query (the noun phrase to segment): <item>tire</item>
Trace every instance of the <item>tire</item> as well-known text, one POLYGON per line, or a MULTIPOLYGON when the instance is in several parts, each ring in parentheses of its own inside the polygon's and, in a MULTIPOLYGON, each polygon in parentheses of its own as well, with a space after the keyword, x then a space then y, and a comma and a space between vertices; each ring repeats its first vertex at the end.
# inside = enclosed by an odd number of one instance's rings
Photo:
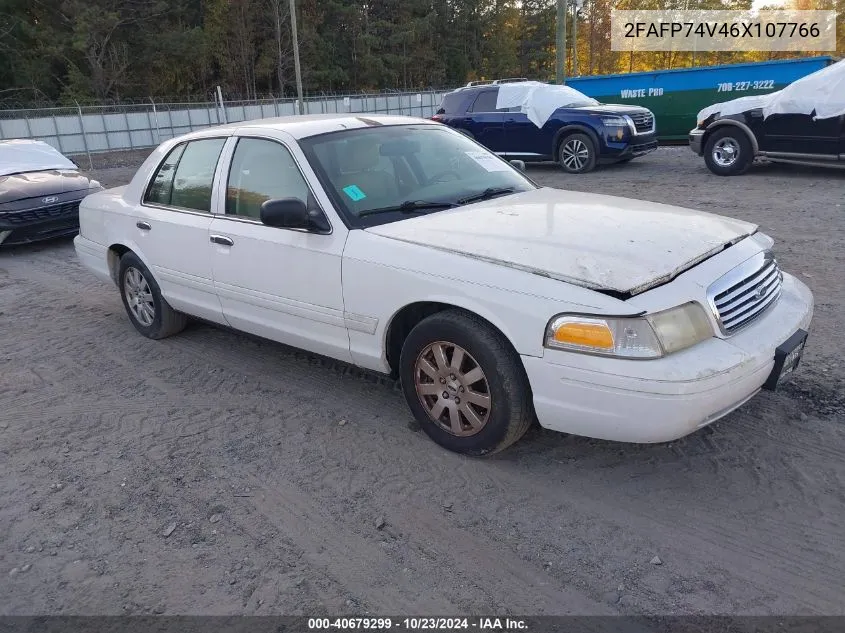
POLYGON ((587 134, 578 132, 568 135, 561 140, 558 149, 558 162, 567 173, 577 174, 586 173, 594 169, 597 161, 597 153, 594 142, 587 134))
POLYGON ((158 340, 177 334, 185 328, 188 318, 185 314, 175 311, 166 301, 161 294, 160 287, 148 269, 136 254, 130 251, 121 256, 118 277, 118 285, 124 307, 131 322, 138 332, 150 339, 158 340), (147 301, 143 300, 144 296, 148 297, 147 301))
POLYGON ((754 159, 752 144, 746 133, 737 127, 733 126, 726 126, 714 131, 710 136, 705 144, 704 151, 704 157, 705 163, 711 172, 717 175, 724 176, 739 175, 747 171, 754 159))
POLYGON ((425 318, 412 329, 404 342, 400 357, 400 380, 407 403, 426 434, 439 445, 453 452, 474 456, 488 455, 501 451, 520 439, 535 419, 529 383, 520 359, 505 338, 489 324, 475 315, 459 310, 446 310, 425 318), (437 347, 443 351, 441 363, 437 362, 437 347), (458 349, 463 351, 462 362, 455 360, 458 349), (428 370, 423 369, 424 361, 428 362, 428 370), (455 362, 460 363, 457 368, 450 366, 455 362), (434 417, 439 410, 439 420, 434 417))

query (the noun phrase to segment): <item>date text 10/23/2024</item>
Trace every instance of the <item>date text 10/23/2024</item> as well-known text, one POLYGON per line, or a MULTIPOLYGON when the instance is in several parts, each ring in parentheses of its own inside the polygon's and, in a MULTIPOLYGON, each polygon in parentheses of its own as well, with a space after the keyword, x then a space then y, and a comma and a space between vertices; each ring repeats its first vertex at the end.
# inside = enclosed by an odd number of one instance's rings
POLYGON ((328 630, 359 630, 382 631, 440 631, 465 630, 494 631, 528 631, 528 625, 526 621, 520 618, 480 617, 469 618, 463 617, 401 617, 397 618, 381 617, 349 617, 345 618, 309 618, 307 624, 309 631, 328 630))

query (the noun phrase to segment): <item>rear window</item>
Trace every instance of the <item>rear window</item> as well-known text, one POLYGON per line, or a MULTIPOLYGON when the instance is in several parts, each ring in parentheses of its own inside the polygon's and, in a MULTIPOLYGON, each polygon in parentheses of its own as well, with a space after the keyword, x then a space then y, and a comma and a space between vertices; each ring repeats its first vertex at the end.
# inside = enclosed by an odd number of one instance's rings
POLYGON ((437 111, 437 114, 450 114, 461 113, 461 104, 463 100, 463 95, 456 93, 450 93, 445 95, 437 111))
POLYGON ((471 109, 474 112, 497 112, 496 107, 498 92, 498 90, 487 90, 480 92, 471 109))

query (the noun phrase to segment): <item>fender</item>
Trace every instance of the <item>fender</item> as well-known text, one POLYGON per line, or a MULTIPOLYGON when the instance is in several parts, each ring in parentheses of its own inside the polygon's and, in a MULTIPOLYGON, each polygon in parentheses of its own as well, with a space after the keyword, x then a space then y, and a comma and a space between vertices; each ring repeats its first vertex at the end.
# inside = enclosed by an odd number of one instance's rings
POLYGON ((396 307, 385 321, 380 336, 383 356, 386 364, 386 352, 389 344, 388 337, 391 326, 399 313, 409 305, 419 303, 435 303, 462 310, 476 315, 486 321, 497 330, 520 355, 542 356, 543 352, 542 345, 535 349, 519 349, 515 338, 508 327, 491 311, 470 298, 463 296, 443 295, 437 294, 420 301, 413 301, 396 307))
MULTIPOLYGON (((743 130, 747 135, 752 145, 753 152, 755 156, 759 154, 759 145, 755 135, 748 125, 740 121, 733 119, 721 119, 715 121, 708 126, 705 131, 705 136, 707 136, 716 128, 729 125, 737 127, 743 130)), ((702 149, 706 143, 706 139, 702 139, 702 149)))
POLYGON ((575 131, 586 133, 592 139, 598 156, 601 152, 601 142, 596 132, 588 125, 581 123, 572 123, 563 126, 554 135, 552 150, 551 156, 557 161, 557 153, 560 142, 563 135, 575 131))

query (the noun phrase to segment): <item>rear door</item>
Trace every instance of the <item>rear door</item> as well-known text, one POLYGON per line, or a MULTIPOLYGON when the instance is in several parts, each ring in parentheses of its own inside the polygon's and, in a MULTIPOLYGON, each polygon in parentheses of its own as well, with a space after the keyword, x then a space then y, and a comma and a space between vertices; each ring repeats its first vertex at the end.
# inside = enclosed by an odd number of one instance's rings
POLYGON ((477 141, 492 151, 501 153, 505 151, 504 127, 507 111, 496 111, 496 104, 498 93, 498 88, 481 90, 471 105, 468 114, 470 121, 465 127, 477 141))
POLYGON ((175 309, 219 323, 223 322, 222 309, 214 288, 212 278, 212 250, 209 246, 209 232, 213 217, 211 213, 212 188, 219 158, 227 137, 196 139, 179 144, 170 151, 155 171, 141 202, 135 209, 131 230, 140 255, 150 268, 166 299, 175 309))

